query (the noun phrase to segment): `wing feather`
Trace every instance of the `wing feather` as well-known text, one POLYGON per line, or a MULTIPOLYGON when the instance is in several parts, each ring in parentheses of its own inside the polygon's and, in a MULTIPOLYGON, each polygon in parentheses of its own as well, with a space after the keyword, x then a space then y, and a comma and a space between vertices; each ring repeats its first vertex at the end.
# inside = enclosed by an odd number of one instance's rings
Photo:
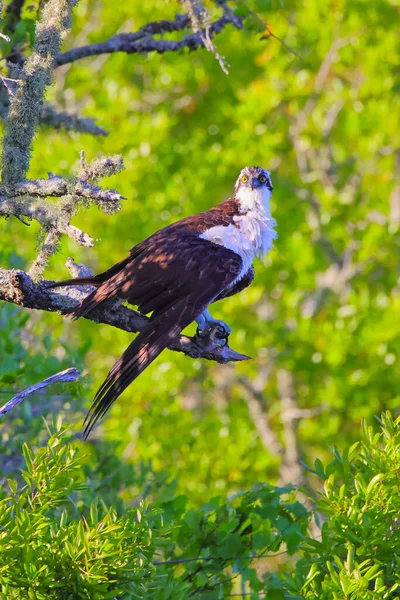
MULTIPOLYGON (((146 299, 148 309, 154 311, 147 326, 137 336, 111 369, 106 379, 96 394, 93 404, 85 420, 85 437, 87 437, 95 424, 107 411, 115 400, 180 333, 225 289, 238 277, 242 267, 242 259, 232 251, 219 247, 205 240, 200 240, 199 244, 180 244, 168 263, 168 268, 173 276, 164 275, 168 285, 162 285, 151 278, 155 264, 149 261, 147 277, 157 291, 152 297, 146 299), (191 268, 186 268, 189 263, 191 268), (199 252, 193 252, 194 248, 199 252)), ((155 273, 160 274, 156 268, 155 273)))
POLYGON ((75 311, 71 313, 73 321, 85 315, 105 301, 115 296, 124 282, 124 276, 120 276, 140 255, 144 251, 145 247, 142 242, 131 250, 129 256, 124 259, 107 270, 95 276, 70 279, 52 283, 47 285, 48 288, 53 288, 80 285, 91 285, 97 288, 94 291, 87 295, 75 311))

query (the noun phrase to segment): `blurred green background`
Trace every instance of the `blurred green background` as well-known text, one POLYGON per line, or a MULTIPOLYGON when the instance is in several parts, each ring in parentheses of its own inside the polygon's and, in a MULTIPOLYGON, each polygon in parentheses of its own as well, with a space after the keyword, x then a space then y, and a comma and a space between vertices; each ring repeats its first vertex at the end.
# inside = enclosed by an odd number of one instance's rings
MULTIPOLYGON (((216 494, 227 496, 261 482, 315 484, 298 464, 330 456, 330 446, 343 447, 358 438, 362 416, 369 420, 387 408, 398 414, 399 396, 400 303, 399 264, 400 199, 398 3, 394 1, 248 2, 278 38, 262 34, 249 16, 242 32, 228 26, 216 39, 217 48, 231 66, 225 76, 214 56, 204 50, 160 55, 101 55, 58 68, 47 98, 62 109, 94 117, 110 136, 98 137, 41 128, 35 141, 29 177, 44 177, 47 171, 70 175, 82 149, 88 160, 104 154, 122 154, 126 170, 105 183, 127 196, 120 213, 110 217, 93 208, 80 213, 73 222, 97 239, 94 249, 82 249, 66 238, 45 274, 47 279, 63 279, 69 276, 64 264, 69 255, 98 272, 121 260, 137 242, 170 222, 212 206, 230 196, 238 172, 246 165, 259 164, 270 170, 275 188, 271 207, 280 233, 272 253, 256 266, 256 280, 248 290, 215 306, 213 314, 232 325, 231 347, 253 357, 250 362, 222 366, 165 351, 115 404, 86 447, 89 453, 92 446, 106 457, 116 454, 126 465, 145 463, 177 480, 177 490, 187 495, 189 505, 200 505, 216 494)), ((80 430, 82 418, 109 369, 133 338, 128 333, 82 320, 71 324, 57 315, 26 311, 2 304, 0 311, 0 399, 5 402, 13 393, 63 368, 76 365, 84 374, 79 384, 40 394, 14 412, 15 425, 1 429, 3 455, 9 454, 16 431, 40 431, 40 413, 61 413, 80 430)), ((132 31, 155 19, 173 18, 179 6, 174 2, 147 0, 141 3, 83 0, 77 7, 72 32, 65 41, 65 49, 106 39, 117 32, 132 31)), ((28 268, 37 253, 37 223, 27 228, 14 218, 1 222, 1 267, 28 268)), ((128 503, 135 493, 118 480, 115 484, 128 503)))

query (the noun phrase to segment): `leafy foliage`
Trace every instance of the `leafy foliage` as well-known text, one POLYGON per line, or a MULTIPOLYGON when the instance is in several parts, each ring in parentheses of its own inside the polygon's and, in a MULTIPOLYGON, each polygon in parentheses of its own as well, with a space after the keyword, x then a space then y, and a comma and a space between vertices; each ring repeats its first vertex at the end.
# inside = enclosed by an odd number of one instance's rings
POLYGON ((1 589, 4 598, 66 599, 71 598, 93 598, 106 599, 122 593, 140 593, 144 598, 148 587, 145 580, 149 569, 145 566, 152 553, 152 540, 147 511, 141 506, 127 511, 120 519, 113 509, 108 509, 101 501, 88 503, 79 499, 79 493, 87 488, 82 483, 80 469, 75 450, 62 442, 63 430, 58 426, 58 431, 51 436, 46 447, 38 450, 36 454, 24 443, 23 450, 26 466, 22 474, 26 484, 22 487, 13 480, 8 480, 10 495, 3 494, 0 511, 1 539, 1 589))
POLYGON ((252 565, 253 557, 276 551, 285 543, 290 555, 295 551, 307 527, 308 514, 302 505, 294 500, 292 489, 261 485, 254 491, 240 494, 227 502, 216 496, 200 509, 186 508, 187 498, 175 494, 172 485, 158 490, 150 504, 139 497, 131 508, 123 508, 120 516, 115 509, 107 506, 92 486, 88 485, 84 459, 68 440, 67 433, 59 421, 45 446, 33 451, 27 444, 23 445, 25 468, 21 471, 24 484, 11 479, 7 480, 8 493, 3 493, 0 502, 0 542, 2 549, 0 561, 0 590, 4 598, 29 598, 46 599, 135 597, 146 598, 184 598, 191 594, 214 598, 216 590, 229 593, 238 576, 255 590, 263 588, 252 565))
MULTIPOLYGON (((218 598, 240 593, 244 598, 285 598, 373 600, 398 597, 398 490, 400 310, 398 268, 400 217, 398 130, 395 119, 399 112, 397 8, 393 2, 306 2, 252 0, 228 3, 245 21, 246 30, 225 29, 214 42, 231 67, 226 77, 211 53, 98 56, 58 69, 47 99, 60 109, 93 116, 110 134, 106 139, 40 128, 35 141, 29 177, 43 176, 43 169, 68 174, 82 149, 89 161, 106 153, 123 155, 126 171, 113 176, 110 184, 128 198, 119 214, 110 217, 92 208, 73 221, 98 240, 93 250, 79 248, 68 238, 45 275, 54 279, 66 278, 65 259, 71 255, 98 273, 124 257, 134 244, 179 217, 201 211, 229 196, 236 174, 247 163, 269 167, 275 188, 271 207, 280 232, 276 247, 257 269, 255 282, 248 290, 215 306, 213 314, 232 325, 231 346, 254 357, 248 364, 221 367, 165 352, 121 398, 90 444, 65 440, 63 428, 48 438, 40 417, 61 414, 75 431, 109 367, 132 340, 129 334, 89 322, 69 323, 56 315, 31 313, 3 305, 0 310, 0 398, 6 402, 15 392, 71 365, 85 372, 79 384, 43 392, 15 409, 0 425, 1 480, 4 490, 1 502, 0 555, 3 598, 61 597, 54 586, 65 576, 70 597, 95 598, 218 598), (288 467, 301 460, 313 466, 301 474, 302 492, 316 503, 316 514, 288 484, 288 467), (288 409, 278 379, 282 370, 293 377, 292 408, 288 409), (368 425, 382 412, 380 434, 368 425), (323 521, 321 532, 306 530, 317 520, 323 521), (31 485, 38 495, 31 506, 31 485), (359 442, 360 420, 366 424, 359 442)), ((64 49, 102 41, 119 31, 134 30, 154 19, 174 18, 177 3, 152 0, 140 3, 83 0, 77 4, 72 33, 65 40, 64 49)), ((27 269, 36 255, 37 223, 28 228, 13 218, 1 224, 0 266, 27 269)), ((26 7, 9 43, 1 39, 2 56, 32 44, 36 5, 26 7)))
MULTIPOLYGON (((23 444, 25 467, 21 472, 24 483, 10 479, 0 501, 0 590, 3 598, 163 598, 213 598, 229 596, 240 584, 244 597, 266 597, 276 600, 284 598, 374 600, 398 597, 400 582, 396 559, 400 543, 398 518, 400 503, 398 479, 400 444, 400 418, 395 421, 388 413, 382 415, 379 433, 364 424, 362 440, 340 453, 334 448, 334 459, 326 465, 317 460, 313 472, 324 481, 324 491, 311 512, 295 498, 293 489, 260 484, 251 491, 238 494, 227 501, 220 497, 213 498, 201 508, 188 508, 188 499, 176 492, 175 486, 159 473, 151 473, 157 484, 147 487, 146 498, 138 496, 131 507, 125 507, 115 495, 117 510, 104 502, 102 492, 117 469, 114 462, 101 472, 103 482, 97 490, 93 483, 93 471, 59 422, 44 447, 34 450, 23 444), (320 538, 309 537, 306 530, 314 512, 324 519, 320 538), (277 571, 270 566, 281 557, 295 555, 297 560, 294 568, 286 560, 277 571)), ((124 479, 128 485, 135 485, 142 476, 125 470, 124 479)))
POLYGON ((296 564, 296 575, 284 582, 283 588, 291 591, 291 597, 302 597, 308 600, 338 598, 373 600, 395 598, 399 596, 400 583, 397 556, 400 545, 399 514, 400 506, 399 483, 400 418, 394 421, 389 412, 382 414, 379 432, 364 422, 362 440, 340 453, 334 448, 334 460, 324 467, 320 462, 316 464, 315 472, 324 480, 324 494, 317 503, 317 509, 322 512, 326 520, 322 527, 320 540, 306 539, 301 548, 306 556, 296 564))

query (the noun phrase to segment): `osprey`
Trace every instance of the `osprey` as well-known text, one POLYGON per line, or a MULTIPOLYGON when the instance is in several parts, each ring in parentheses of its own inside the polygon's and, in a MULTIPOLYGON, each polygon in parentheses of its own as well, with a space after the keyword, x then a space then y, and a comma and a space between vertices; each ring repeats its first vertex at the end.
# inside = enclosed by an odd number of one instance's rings
POLYGON ((262 257, 270 250, 277 235, 274 229, 276 222, 270 215, 270 201, 273 189, 269 172, 260 167, 245 167, 239 174, 232 197, 205 212, 187 217, 158 231, 134 247, 128 257, 101 274, 54 283, 50 287, 90 284, 96 288, 81 303, 71 316, 76 319, 85 315, 106 300, 116 296, 136 306, 142 314, 152 313, 148 323, 113 366, 97 393, 85 421, 85 438, 118 397, 146 368, 191 322, 197 321, 199 335, 209 334, 216 328, 223 333, 221 342, 225 344, 231 329, 223 322, 212 319, 208 309, 209 305, 218 300, 236 294, 248 286, 254 278, 253 261, 256 256, 262 257))

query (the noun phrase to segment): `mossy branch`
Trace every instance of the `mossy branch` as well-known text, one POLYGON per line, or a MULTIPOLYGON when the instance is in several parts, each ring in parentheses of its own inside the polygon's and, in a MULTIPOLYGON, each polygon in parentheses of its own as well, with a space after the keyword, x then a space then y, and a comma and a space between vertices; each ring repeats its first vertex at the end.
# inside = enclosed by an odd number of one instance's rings
POLYGON ((11 187, 25 179, 29 167, 32 143, 43 104, 45 89, 50 84, 56 57, 60 50, 62 38, 70 26, 74 0, 49 0, 44 6, 36 30, 36 41, 31 55, 27 60, 20 76, 21 81, 15 93, 11 98, 9 110, 5 123, 5 134, 3 144, 2 169, 2 178, 3 184, 11 187))
POLYGON ((92 237, 69 223, 82 204, 86 205, 90 201, 94 203, 107 214, 113 214, 121 208, 121 200, 125 199, 121 194, 112 189, 105 189, 93 183, 104 177, 113 175, 124 169, 122 157, 118 155, 100 158, 88 163, 81 152, 81 165, 79 177, 69 179, 65 177, 50 174, 47 179, 28 180, 15 184, 11 190, 0 186, 0 217, 17 216, 20 220, 24 217, 38 221, 47 235, 41 247, 40 252, 29 272, 33 279, 37 281, 41 278, 50 258, 57 250, 62 234, 66 235, 81 245, 90 247, 94 245, 94 241, 92 237), (57 203, 46 202, 48 197, 61 198, 57 203))
POLYGON ((107 136, 108 132, 103 128, 98 126, 93 118, 89 117, 85 117, 78 114, 71 114, 67 112, 58 110, 49 103, 45 103, 42 108, 39 118, 39 123, 53 128, 57 130, 62 129, 68 131, 73 131, 98 136, 107 136))

